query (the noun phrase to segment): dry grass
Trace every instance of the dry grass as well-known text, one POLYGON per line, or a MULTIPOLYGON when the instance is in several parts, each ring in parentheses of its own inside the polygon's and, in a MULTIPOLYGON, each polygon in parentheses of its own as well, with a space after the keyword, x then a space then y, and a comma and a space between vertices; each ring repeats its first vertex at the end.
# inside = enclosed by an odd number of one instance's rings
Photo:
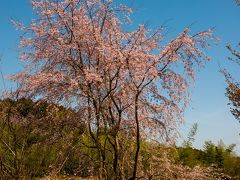
POLYGON ((55 177, 48 177, 36 179, 37 180, 98 180, 98 178, 96 177, 86 178, 76 177, 62 176, 59 176, 55 177))

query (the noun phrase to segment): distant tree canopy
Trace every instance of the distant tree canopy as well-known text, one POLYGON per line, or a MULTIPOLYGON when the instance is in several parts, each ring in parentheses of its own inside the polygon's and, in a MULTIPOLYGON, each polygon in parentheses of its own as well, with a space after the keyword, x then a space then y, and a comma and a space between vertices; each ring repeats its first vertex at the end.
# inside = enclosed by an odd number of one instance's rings
POLYGON ((203 150, 194 149, 193 147, 179 147, 178 150, 178 161, 184 165, 186 166, 193 167, 198 165, 205 166, 214 166, 223 170, 223 172, 233 177, 233 179, 239 179, 240 173, 240 158, 235 155, 234 155, 233 151, 236 145, 234 144, 227 146, 222 142, 224 141, 220 141, 216 144, 210 141, 205 141, 205 142, 203 146, 203 150))

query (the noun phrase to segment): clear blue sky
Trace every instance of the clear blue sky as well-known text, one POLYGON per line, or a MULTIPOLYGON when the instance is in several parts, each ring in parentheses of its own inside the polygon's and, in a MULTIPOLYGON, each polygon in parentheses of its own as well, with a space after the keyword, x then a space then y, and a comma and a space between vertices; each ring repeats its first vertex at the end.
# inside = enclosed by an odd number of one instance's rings
MULTIPOLYGON (((192 24, 192 32, 196 32, 200 30, 205 30, 212 27, 216 29, 215 35, 223 40, 220 44, 207 50, 208 55, 212 58, 212 61, 206 64, 206 67, 198 72, 196 81, 192 88, 192 101, 186 113, 185 119, 185 123, 181 131, 184 138, 194 122, 198 122, 199 126, 198 132, 194 145, 200 148, 205 140, 212 140, 216 142, 221 139, 227 144, 236 143, 238 147, 238 152, 240 152, 240 136, 238 135, 240 131, 240 125, 231 114, 227 105, 228 101, 224 95, 226 84, 223 77, 219 72, 220 67, 228 68, 234 75, 239 77, 240 68, 238 69, 231 63, 226 60, 230 54, 225 47, 228 44, 236 45, 240 40, 240 8, 235 5, 233 0, 144 0, 134 0, 133 5, 137 10, 132 17, 134 25, 140 23, 147 23, 152 27, 156 27, 165 23, 168 29, 168 39, 174 37, 186 27, 192 24)), ((0 54, 2 54, 1 70, 5 76, 16 72, 22 69, 22 65, 18 60, 18 37, 21 33, 15 30, 10 21, 12 19, 27 23, 34 17, 29 0, 11 0, 11 4, 8 0, 0 0, 0 54)), ((6 87, 9 88, 14 85, 6 81, 6 87)), ((123 3, 130 2, 126 0, 117 0, 123 3)), ((1 80, 0 87, 3 90, 3 84, 1 80)))

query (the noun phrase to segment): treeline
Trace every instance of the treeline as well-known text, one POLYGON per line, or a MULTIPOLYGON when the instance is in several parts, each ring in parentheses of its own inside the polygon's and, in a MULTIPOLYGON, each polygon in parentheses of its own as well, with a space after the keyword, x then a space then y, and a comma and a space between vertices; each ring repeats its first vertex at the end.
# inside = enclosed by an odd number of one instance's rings
POLYGON ((221 139, 217 144, 215 144, 211 141, 205 141, 202 150, 197 149, 193 148, 193 143, 195 140, 195 136, 197 133, 198 125, 196 122, 192 127, 186 139, 183 141, 182 146, 177 148, 178 153, 178 157, 177 161, 183 165, 186 166, 192 167, 199 166, 210 167, 210 166, 222 169, 222 172, 238 179, 240 178, 240 157, 235 154, 234 149, 236 146, 236 144, 230 144, 227 147, 221 139))
MULTIPOLYGON (((53 178, 65 177, 98 177, 102 160, 99 152, 88 131, 85 123, 81 119, 81 113, 76 111, 42 101, 33 102, 32 100, 23 98, 18 100, 8 99, 1 100, 0 105, 0 175, 1 179, 31 179, 45 177, 53 178)), ((138 176, 144 179, 177 179, 181 178, 192 179, 196 178, 203 179, 239 179, 240 175, 240 158, 233 153, 234 146, 225 147, 223 143, 216 145, 210 142, 206 142, 203 151, 192 148, 191 144, 187 143, 178 149, 173 145, 169 146, 161 144, 146 139, 141 141, 138 176)), ((126 131, 119 135, 119 146, 120 150, 118 156, 121 157, 122 179, 126 179, 133 170, 134 154, 135 147, 132 138, 135 137, 126 131)), ((114 160, 113 147, 110 142, 105 140, 106 136, 103 132, 101 138, 105 147, 105 166, 110 173, 114 160)), ((115 174, 113 173, 108 175, 107 179, 114 179, 115 174)))
POLYGON ((240 157, 236 155, 233 151, 235 146, 234 144, 227 146, 221 141, 217 144, 215 144, 210 141, 206 141, 203 147, 203 150, 195 149, 193 147, 189 146, 185 146, 177 148, 178 154, 178 162, 182 164, 183 165, 191 167, 199 166, 210 167, 210 166, 215 167, 222 169, 222 173, 223 172, 228 175, 235 179, 239 179, 240 177, 240 157))

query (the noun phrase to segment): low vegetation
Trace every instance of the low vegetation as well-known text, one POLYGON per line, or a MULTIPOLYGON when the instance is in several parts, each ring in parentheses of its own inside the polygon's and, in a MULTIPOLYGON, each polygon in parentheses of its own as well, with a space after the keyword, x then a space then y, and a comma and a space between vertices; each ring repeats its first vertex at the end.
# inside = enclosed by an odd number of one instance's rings
MULTIPOLYGON (((81 178, 97 178, 99 175, 101 156, 89 137, 89 133, 85 124, 81 124, 79 119, 80 115, 73 110, 52 104, 40 101, 34 102, 29 99, 5 99, 0 102, 0 129, 0 175, 1 179, 33 179, 44 178, 57 179, 70 177, 81 178)), ((191 144, 195 133, 189 133, 189 138, 184 142, 182 147, 177 147, 173 145, 164 145, 153 141, 145 140, 141 140, 141 148, 139 160, 139 166, 137 174, 139 178, 148 179, 193 179, 197 178, 202 179, 218 179, 219 177, 227 179, 239 179, 240 175, 240 157, 234 154, 234 145, 227 146, 221 141, 216 145, 209 141, 205 142, 203 150, 194 149, 191 144)), ((134 147, 131 134, 121 132, 119 146, 121 150, 119 155, 121 156, 122 179, 126 179, 133 169, 134 158, 133 160, 134 147)), ((111 144, 105 143, 106 152, 105 163, 105 168, 111 168, 112 161, 114 161, 113 148, 111 144)), ((107 179, 114 179, 115 174, 113 172, 107 179)), ((104 133, 101 140, 104 141, 104 133)))

